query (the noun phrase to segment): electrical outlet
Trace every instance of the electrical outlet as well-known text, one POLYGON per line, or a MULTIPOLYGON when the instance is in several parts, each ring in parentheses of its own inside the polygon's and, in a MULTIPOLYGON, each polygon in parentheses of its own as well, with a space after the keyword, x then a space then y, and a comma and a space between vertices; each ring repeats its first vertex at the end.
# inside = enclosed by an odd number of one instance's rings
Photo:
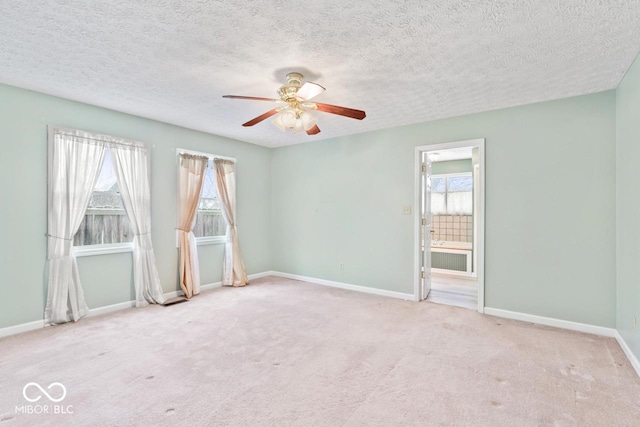
POLYGON ((636 316, 633 316, 632 319, 632 323, 633 331, 637 330, 636 329, 637 320, 636 316))
POLYGON ((409 205, 407 206, 403 206, 402 210, 402 214, 405 215, 410 215, 411 213, 411 206, 409 205))

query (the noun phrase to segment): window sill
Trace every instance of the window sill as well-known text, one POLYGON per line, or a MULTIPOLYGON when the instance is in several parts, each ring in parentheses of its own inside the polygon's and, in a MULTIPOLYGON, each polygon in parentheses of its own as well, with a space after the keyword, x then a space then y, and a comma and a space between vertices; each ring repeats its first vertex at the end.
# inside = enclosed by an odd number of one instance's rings
POLYGON ((113 254, 120 253, 133 252, 133 245, 132 241, 127 243, 108 244, 100 245, 74 246, 74 250, 76 257, 80 257, 113 254))
POLYGON ((226 236, 214 236, 210 237, 204 237, 196 238, 196 242, 197 246, 209 245, 218 244, 223 244, 227 242, 226 236))

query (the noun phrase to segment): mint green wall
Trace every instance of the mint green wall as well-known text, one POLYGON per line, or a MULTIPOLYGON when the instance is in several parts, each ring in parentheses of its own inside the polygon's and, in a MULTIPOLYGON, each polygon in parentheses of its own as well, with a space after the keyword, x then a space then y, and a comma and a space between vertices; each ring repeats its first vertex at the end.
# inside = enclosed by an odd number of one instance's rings
MULTIPOLYGON (((414 224, 413 215, 402 215, 402 205, 414 205, 414 146, 486 137, 486 306, 609 327, 615 324, 615 91, 608 92, 494 111, 275 149, 272 153, 272 225, 274 270, 413 294, 414 224)), ((374 115, 364 120, 377 120, 374 115)))
POLYGON ((617 128, 616 160, 617 182, 616 212, 617 240, 616 252, 617 260, 617 329, 635 355, 640 359, 640 329, 634 330, 632 317, 636 316, 640 328, 640 169, 638 163, 640 156, 640 59, 637 58, 618 88, 616 100, 617 128))
POLYGON ((473 172, 472 159, 462 159, 460 160, 456 160, 436 162, 432 162, 432 174, 440 174, 473 172))
MULTIPOLYGON (((46 125, 52 124, 140 140, 153 144, 151 151, 153 240, 161 282, 165 291, 177 290, 177 250, 175 246, 176 196, 176 147, 208 152, 237 158, 237 206, 240 242, 249 274, 270 270, 270 150, 263 147, 208 134, 12 87, 0 85, 0 141, 2 152, 0 159, 0 225, 0 328, 42 319, 46 293, 44 284, 46 248, 45 240, 47 209, 46 125)), ((78 258, 78 263, 88 305, 93 308, 131 300, 133 296, 131 253, 78 258)), ((221 280, 222 245, 199 246, 202 284, 221 280)))
MULTIPOLYGON (((249 273, 275 270, 408 293, 413 292, 413 215, 401 215, 402 205, 413 205, 414 146, 486 137, 487 173, 486 306, 606 326, 615 325, 615 95, 614 91, 466 116, 270 150, 257 146, 0 84, 1 187, 0 232, 0 328, 42 318, 45 296, 46 166, 46 124, 53 124, 152 142, 152 205, 153 237, 161 280, 165 291, 177 290, 177 253, 174 234, 176 181, 174 148, 179 147, 231 156, 238 158, 238 209, 241 243, 249 273)), ((88 305, 97 307, 130 300, 133 295, 130 253, 78 258, 88 305)), ((199 246, 203 284, 220 280, 222 246, 199 246)), ((629 159, 636 149, 631 144, 618 150, 618 161, 629 159)), ((630 123, 619 117, 618 132, 630 123)), ((621 262, 617 273, 633 270, 621 262)), ((619 90, 624 92, 631 72, 619 90)), ((628 320, 618 318, 619 329, 628 320)))

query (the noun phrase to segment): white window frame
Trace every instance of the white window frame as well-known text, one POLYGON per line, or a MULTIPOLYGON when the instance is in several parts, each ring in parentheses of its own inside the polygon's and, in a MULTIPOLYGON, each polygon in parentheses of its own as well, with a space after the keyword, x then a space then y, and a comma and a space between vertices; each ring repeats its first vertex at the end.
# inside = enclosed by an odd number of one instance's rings
MULTIPOLYGON (((183 153, 208 157, 209 161, 213 163, 213 159, 223 159, 232 161, 237 164, 236 158, 203 152, 180 148, 176 148, 176 169, 177 177, 179 174, 179 155, 183 153)), ((207 236, 205 237, 196 237, 196 245, 201 246, 227 243, 227 236, 207 236)), ((178 230, 176 230, 176 247, 178 247, 178 230)), ((179 202, 177 192, 176 194, 176 210, 179 202)), ((235 215, 235 207, 234 209, 234 217, 235 215)))
POLYGON ((74 246, 74 252, 76 257, 80 257, 102 255, 114 254, 121 253, 133 253, 133 242, 122 242, 124 243, 100 244, 94 245, 74 246))
MULTIPOLYGON (((122 253, 133 253, 133 242, 123 242, 121 243, 101 244, 77 246, 73 245, 73 250, 76 258, 90 256, 115 254, 122 253)), ((135 144, 142 144, 148 149, 150 149, 150 144, 143 142, 126 138, 118 137, 81 130, 84 132, 90 134, 92 139, 101 140, 108 142, 115 138, 121 140, 129 141, 135 144)), ((49 125, 47 130, 48 132, 48 144, 52 144, 56 132, 65 131, 74 132, 78 130, 54 125, 49 125)), ((150 156, 148 156, 149 167, 150 165, 150 156)), ((150 171, 150 167, 147 169, 150 171)))
MULTIPOLYGON (((456 173, 432 174, 430 178, 444 178, 445 184, 445 204, 447 211, 446 213, 438 214, 432 214, 435 215, 442 216, 446 216, 457 215, 448 213, 448 196, 449 192, 448 185, 448 177, 461 176, 470 176, 473 180, 473 172, 458 172, 456 173)), ((442 194, 441 192, 436 192, 432 190, 433 193, 437 193, 442 194)), ((463 214, 466 215, 473 215, 471 214, 463 214)), ((471 191, 473 195, 473 190, 471 190, 471 191)))

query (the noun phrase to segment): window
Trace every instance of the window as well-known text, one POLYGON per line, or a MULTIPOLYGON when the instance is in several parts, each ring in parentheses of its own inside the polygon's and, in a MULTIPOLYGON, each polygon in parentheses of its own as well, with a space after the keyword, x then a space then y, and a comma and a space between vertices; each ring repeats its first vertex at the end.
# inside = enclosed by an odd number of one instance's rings
MULTIPOLYGON (((126 214, 118 186, 115 172, 112 165, 110 149, 107 149, 104 158, 100 173, 93 192, 84 218, 74 238, 74 246, 79 247, 120 244, 124 248, 130 248, 134 237, 127 214, 126 214)), ((82 249, 79 254, 83 253, 82 249)))
POLYGON ((435 215, 471 215, 473 212, 473 179, 471 173, 457 174, 435 175, 430 177, 431 187, 431 213, 435 215))
POLYGON ((200 243, 204 242, 208 240, 217 241, 220 239, 204 239, 207 238, 226 236, 227 225, 221 211, 219 198, 217 191, 215 175, 213 169, 213 161, 209 160, 207 168, 202 192, 193 232, 200 243))
POLYGON ((213 162, 213 158, 224 158, 235 161, 236 160, 217 155, 182 149, 177 149, 178 156, 182 153, 192 154, 209 157, 202 191, 193 231, 198 245, 203 245, 221 243, 226 242, 227 224, 222 212, 218 195, 213 162))

